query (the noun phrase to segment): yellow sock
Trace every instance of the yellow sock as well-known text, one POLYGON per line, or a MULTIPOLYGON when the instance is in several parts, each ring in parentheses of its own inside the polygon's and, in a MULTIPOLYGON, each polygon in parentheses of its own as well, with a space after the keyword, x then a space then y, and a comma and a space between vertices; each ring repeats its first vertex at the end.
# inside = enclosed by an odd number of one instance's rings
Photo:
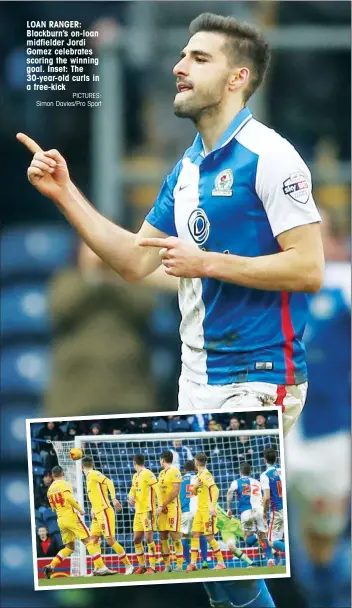
POLYGON ((115 542, 111 547, 117 554, 119 558, 122 562, 125 565, 130 567, 131 563, 125 552, 124 548, 116 541, 115 542))
POLYGON ((99 545, 91 542, 86 545, 86 548, 89 554, 92 558, 94 566, 94 570, 95 569, 105 568, 105 564, 102 558, 101 559, 100 549, 99 545))
POLYGON ((213 554, 219 563, 224 563, 224 561, 223 556, 218 543, 214 538, 213 540, 209 542, 209 545, 213 551, 213 554))
POLYGON ((135 552, 137 557, 138 563, 141 566, 145 566, 145 558, 143 544, 141 543, 139 544, 135 544, 135 552))
POLYGON ((162 556, 166 566, 170 566, 170 558, 169 545, 168 540, 161 540, 161 550, 162 556))
POLYGON ((198 554, 200 546, 200 542, 199 537, 192 537, 191 540, 191 563, 195 565, 197 562, 198 558, 198 554))
POLYGON ((156 560, 156 548, 154 540, 153 542, 148 544, 148 552, 149 566, 153 569, 155 570, 156 560))
POLYGON ((66 547, 63 548, 63 549, 59 551, 59 552, 50 564, 50 568, 55 568, 60 565, 61 562, 68 557, 73 553, 73 550, 66 547))
POLYGON ((182 568, 184 559, 183 554, 183 548, 182 541, 179 539, 174 541, 174 546, 176 555, 176 559, 177 567, 182 568))

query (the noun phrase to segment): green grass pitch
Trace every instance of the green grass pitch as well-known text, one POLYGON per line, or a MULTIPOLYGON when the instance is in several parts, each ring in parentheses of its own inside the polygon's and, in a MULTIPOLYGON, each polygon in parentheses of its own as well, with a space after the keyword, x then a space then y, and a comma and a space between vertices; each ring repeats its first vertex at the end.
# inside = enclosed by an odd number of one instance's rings
POLYGON ((84 577, 75 577, 55 578, 50 580, 44 579, 39 579, 39 586, 43 587, 50 586, 83 585, 118 583, 129 583, 134 581, 139 583, 150 581, 158 581, 162 580, 170 582, 179 579, 188 580, 194 578, 231 577, 247 576, 249 577, 282 574, 286 573, 286 566, 275 566, 273 567, 255 567, 251 569, 243 568, 232 568, 218 571, 213 569, 205 570, 200 570, 188 573, 184 572, 175 572, 171 573, 159 572, 153 575, 127 575, 120 574, 103 577, 94 577, 90 576, 84 577))

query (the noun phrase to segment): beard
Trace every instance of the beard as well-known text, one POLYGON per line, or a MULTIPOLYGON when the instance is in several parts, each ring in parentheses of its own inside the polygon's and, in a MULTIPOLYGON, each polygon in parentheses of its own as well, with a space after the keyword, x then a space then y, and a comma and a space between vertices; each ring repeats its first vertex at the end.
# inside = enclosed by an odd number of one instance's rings
POLYGON ((174 104, 174 113, 177 117, 190 119, 196 124, 206 115, 212 115, 217 113, 222 101, 225 82, 219 82, 216 87, 213 86, 211 91, 196 94, 194 89, 186 93, 180 93, 175 97, 174 104), (214 94, 214 88, 216 92, 214 94))

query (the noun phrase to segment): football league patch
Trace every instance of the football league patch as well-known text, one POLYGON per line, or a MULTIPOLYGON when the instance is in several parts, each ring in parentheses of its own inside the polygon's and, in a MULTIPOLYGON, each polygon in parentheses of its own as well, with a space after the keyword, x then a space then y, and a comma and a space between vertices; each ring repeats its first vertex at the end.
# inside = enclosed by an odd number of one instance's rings
POLYGON ((303 173, 297 172, 291 174, 283 183, 283 190, 284 194, 289 196, 295 201, 302 204, 306 204, 308 202, 310 194, 310 188, 307 180, 303 173))

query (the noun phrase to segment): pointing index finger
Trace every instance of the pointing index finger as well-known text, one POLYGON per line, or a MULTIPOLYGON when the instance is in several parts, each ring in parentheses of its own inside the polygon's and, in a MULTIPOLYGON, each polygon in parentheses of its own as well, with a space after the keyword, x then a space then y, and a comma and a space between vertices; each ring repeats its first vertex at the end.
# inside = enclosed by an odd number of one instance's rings
POLYGON ((42 148, 32 139, 30 137, 23 133, 17 133, 16 137, 20 142, 24 144, 31 153, 34 154, 37 152, 43 152, 42 148))
POLYGON ((165 248, 169 249, 174 245, 166 239, 162 238, 158 238, 154 237, 156 238, 143 238, 139 243, 140 246, 145 247, 150 247, 165 248))

